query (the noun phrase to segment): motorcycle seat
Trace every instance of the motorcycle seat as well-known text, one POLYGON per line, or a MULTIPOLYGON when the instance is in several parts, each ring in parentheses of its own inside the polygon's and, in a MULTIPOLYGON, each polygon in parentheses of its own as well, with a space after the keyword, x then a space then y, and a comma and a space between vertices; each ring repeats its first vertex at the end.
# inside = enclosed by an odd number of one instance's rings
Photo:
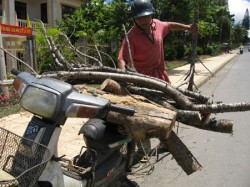
POLYGON ((80 134, 84 134, 85 137, 91 139, 95 141, 101 140, 103 138, 105 131, 106 128, 105 121, 100 119, 92 118, 94 119, 89 119, 81 129, 79 133, 80 134))

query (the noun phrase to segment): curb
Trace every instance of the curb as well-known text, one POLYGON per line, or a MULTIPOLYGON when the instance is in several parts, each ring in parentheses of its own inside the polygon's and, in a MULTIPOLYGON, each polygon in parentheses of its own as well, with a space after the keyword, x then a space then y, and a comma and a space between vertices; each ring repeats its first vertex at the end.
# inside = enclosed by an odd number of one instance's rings
POLYGON ((211 72, 213 73, 213 76, 211 73, 207 76, 206 77, 202 77, 198 79, 195 81, 194 81, 196 86, 199 88, 200 87, 206 83, 211 77, 215 76, 216 73, 224 67, 224 66, 238 56, 236 55, 238 54, 234 54, 233 56, 228 59, 218 66, 214 68, 211 72))
MULTIPOLYGON (((237 51, 232 51, 232 52, 228 54, 224 54, 217 56, 212 57, 205 59, 202 63, 196 62, 195 64, 195 68, 194 83, 195 85, 193 90, 198 90, 196 89, 200 87, 212 77, 229 62, 233 60, 237 55, 237 51)), ((183 89, 187 89, 187 87, 188 83, 184 81, 185 76, 190 70, 190 64, 187 64, 187 65, 179 67, 169 71, 168 74, 171 81, 172 85, 183 88, 183 89)))

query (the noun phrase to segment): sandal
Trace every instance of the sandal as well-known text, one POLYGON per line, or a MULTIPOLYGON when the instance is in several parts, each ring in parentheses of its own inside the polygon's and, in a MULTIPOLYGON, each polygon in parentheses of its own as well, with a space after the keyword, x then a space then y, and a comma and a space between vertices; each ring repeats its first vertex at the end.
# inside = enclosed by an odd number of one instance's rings
POLYGON ((149 157, 147 156, 143 156, 140 161, 141 163, 145 163, 149 161, 149 157))

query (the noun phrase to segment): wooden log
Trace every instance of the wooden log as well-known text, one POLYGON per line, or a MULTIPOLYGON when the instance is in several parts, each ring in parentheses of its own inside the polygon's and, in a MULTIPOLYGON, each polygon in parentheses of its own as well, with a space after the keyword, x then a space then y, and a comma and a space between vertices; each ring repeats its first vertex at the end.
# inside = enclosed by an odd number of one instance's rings
MULTIPOLYGON (((180 139, 173 133, 172 129, 174 126, 177 113, 173 110, 162 107, 160 105, 150 102, 142 96, 135 95, 119 96, 111 94, 102 93, 99 97, 102 97, 108 99, 113 103, 124 106, 129 106, 135 108, 136 112, 134 116, 129 116, 121 114, 114 112, 110 112, 106 118, 106 121, 118 125, 120 132, 128 135, 136 140, 147 138, 158 138, 170 151, 173 155, 177 162, 187 174, 191 174, 201 168, 200 164, 196 160, 192 154, 180 139)), ((89 89, 84 91, 88 93, 93 93, 93 88, 89 89)), ((94 93, 98 93, 96 90, 94 93)))
POLYGON ((242 102, 240 103, 222 103, 210 104, 198 105, 194 105, 191 110, 198 111, 199 111, 204 114, 217 113, 232 112, 236 112, 249 111, 250 109, 250 102, 242 102))
POLYGON ((176 121, 177 119, 177 121, 188 125, 195 126, 200 126, 202 122, 202 118, 200 113, 196 111, 190 111, 182 110, 178 110, 177 115, 176 121))
POLYGON ((161 142, 167 147, 169 151, 173 156, 177 162, 186 173, 188 175, 192 174, 192 173, 202 169, 202 167, 201 165, 196 159, 193 155, 175 133, 174 131, 171 131, 171 133, 168 138, 169 139, 161 139, 161 142))
POLYGON ((100 89, 107 92, 117 95, 126 95, 127 93, 127 92, 120 84, 113 80, 108 78, 109 79, 107 79, 101 84, 100 89))
POLYGON ((174 101, 170 99, 172 98, 168 98, 166 94, 162 92, 155 90, 145 88, 137 87, 129 85, 126 87, 129 92, 133 94, 140 95, 160 105, 167 108, 174 109, 176 108, 172 105, 174 102, 174 101))
POLYGON ((173 127, 174 127, 176 115, 176 111, 161 107, 159 105, 148 102, 148 100, 140 96, 116 96, 109 94, 105 94, 100 96, 111 100, 112 102, 122 106, 128 106, 133 108, 137 111, 134 116, 129 116, 113 112, 109 113, 106 119, 109 122, 123 126, 127 134, 133 138, 137 140, 146 138, 146 137, 150 138, 155 137, 157 138, 162 137, 167 138, 173 127))
POLYGON ((200 104, 204 104, 208 102, 209 101, 209 97, 196 92, 194 92, 184 89, 180 87, 181 88, 176 88, 176 89, 185 95, 195 99, 195 103, 200 104))
POLYGON ((217 132, 228 133, 232 133, 233 131, 233 121, 231 120, 224 119, 216 120, 215 118, 211 118, 206 125, 200 127, 202 128, 202 129, 215 131, 217 132))
POLYGON ((115 112, 110 112, 106 118, 107 121, 117 125, 122 126, 121 130, 133 138, 137 140, 142 139, 146 137, 152 138, 153 137, 157 137, 155 138, 162 137, 167 138, 170 132, 174 126, 177 113, 175 110, 168 109, 161 106, 155 103, 149 101, 145 98, 141 96, 135 95, 125 95, 127 96, 120 95, 116 95, 108 93, 103 92, 98 89, 91 88, 86 85, 82 85, 80 86, 78 85, 74 87, 82 90, 80 90, 86 94, 93 94, 100 97, 111 100, 111 102, 121 106, 131 107, 135 109, 135 113, 134 116, 128 116, 124 114, 120 114, 115 112))
POLYGON ((209 116, 205 117, 198 112, 196 111, 192 111, 178 110, 177 113, 176 121, 180 122, 186 125, 192 126, 200 129, 218 132, 225 133, 232 133, 233 131, 233 121, 231 120, 222 119, 218 120, 214 118, 209 118, 209 116))
POLYGON ((186 96, 174 88, 168 83, 157 80, 150 77, 142 77, 134 75, 121 74, 105 72, 86 72, 88 71, 81 72, 67 72, 59 71, 55 74, 47 74, 44 76, 49 77, 60 78, 60 77, 67 81, 74 80, 81 80, 85 79, 92 80, 104 80, 108 78, 110 78, 114 80, 119 81, 127 82, 137 84, 141 86, 148 87, 152 89, 156 89, 163 92, 168 94, 178 105, 182 106, 183 109, 187 109, 192 108, 193 104, 186 96))

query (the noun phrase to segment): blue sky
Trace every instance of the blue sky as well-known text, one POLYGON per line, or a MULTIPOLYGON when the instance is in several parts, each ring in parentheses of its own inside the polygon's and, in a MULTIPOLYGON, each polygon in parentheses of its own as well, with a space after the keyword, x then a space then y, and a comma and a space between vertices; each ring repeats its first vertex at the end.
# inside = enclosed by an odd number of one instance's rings
POLYGON ((231 14, 235 14, 234 20, 235 18, 235 23, 241 22, 243 20, 246 9, 247 7, 250 12, 250 0, 228 0, 229 8, 229 10, 231 14))

